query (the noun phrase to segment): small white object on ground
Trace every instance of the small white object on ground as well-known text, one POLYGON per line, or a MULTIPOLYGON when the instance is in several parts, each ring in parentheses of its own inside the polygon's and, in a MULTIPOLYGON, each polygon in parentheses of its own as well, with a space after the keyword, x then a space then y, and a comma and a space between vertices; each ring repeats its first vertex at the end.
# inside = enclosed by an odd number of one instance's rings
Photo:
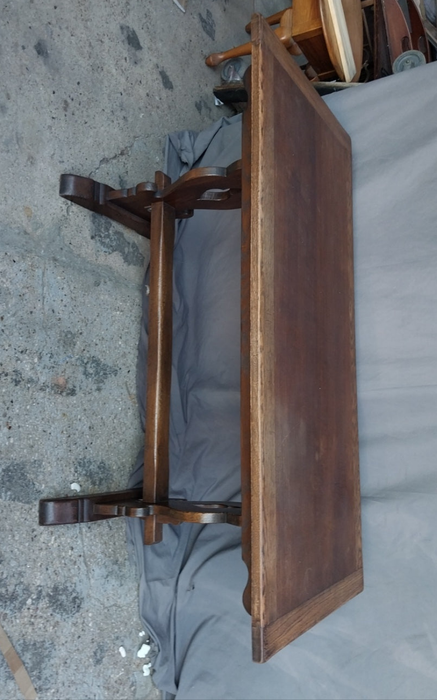
POLYGON ((76 482, 74 482, 70 484, 70 489, 75 491, 79 492, 81 489, 80 485, 76 482))
POLYGON ((146 658, 151 648, 148 644, 143 643, 139 650, 138 649, 137 656, 139 658, 146 658))
POLYGON ((141 631, 140 633, 139 631, 139 637, 142 637, 146 635, 146 632, 145 631, 141 631))
POLYGON ((144 665, 143 666, 143 675, 145 676, 149 676, 151 671, 151 663, 149 663, 144 665))
POLYGON ((123 658, 126 657, 126 651, 124 647, 122 646, 119 647, 119 652, 123 658))
POLYGON ((179 8, 181 10, 185 13, 186 12, 186 8, 187 0, 173 0, 174 2, 179 8))

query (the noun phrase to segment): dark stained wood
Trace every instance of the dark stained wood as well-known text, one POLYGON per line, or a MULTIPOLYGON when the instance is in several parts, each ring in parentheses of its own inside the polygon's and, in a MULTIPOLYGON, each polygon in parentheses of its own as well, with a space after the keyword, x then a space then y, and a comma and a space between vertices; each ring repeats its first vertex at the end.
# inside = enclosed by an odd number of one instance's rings
POLYGON ((146 519, 155 516, 159 522, 171 523, 177 525, 183 522, 189 522, 203 524, 229 523, 235 525, 241 525, 241 504, 233 502, 220 502, 212 501, 194 502, 172 499, 164 501, 158 504, 145 502, 142 498, 142 488, 137 488, 123 491, 99 493, 89 495, 57 498, 53 499, 42 499, 39 504, 39 524, 44 526, 83 523, 124 516, 146 519))
MULTIPOLYGON (((151 204, 150 268, 149 323, 149 340, 147 362, 147 381, 143 495, 143 501, 155 503, 168 500, 169 466, 169 438, 172 338, 172 289, 173 253, 175 226, 175 209, 163 201, 151 204)), ((152 544, 162 540, 162 525, 158 523, 155 516, 150 516, 145 523, 145 544, 152 544)), ((170 180, 163 172, 156 172, 156 182, 161 191, 170 184, 170 180)))
POLYGON ((141 183, 135 187, 110 192, 107 196, 107 200, 124 208, 139 216, 143 216, 145 209, 149 217, 152 203, 158 201, 164 201, 176 209, 176 218, 184 218, 195 209, 238 209, 241 205, 241 162, 237 161, 226 168, 220 167, 208 167, 191 170, 179 178, 176 182, 158 190, 157 183, 141 183))
POLYGON ((157 183, 143 182, 131 188, 116 190, 107 185, 82 176, 67 174, 61 176, 60 185, 60 195, 64 198, 92 211, 105 216, 124 225, 142 235, 150 238, 150 229, 151 207, 154 202, 165 201, 175 209, 175 217, 179 219, 191 217, 194 209, 237 209, 241 207, 241 162, 237 161, 226 168, 218 167, 198 168, 188 172, 168 187, 159 189, 157 183))
POLYGON ((382 4, 382 0, 374 0, 374 79, 378 79, 384 77, 393 73, 388 46, 388 41, 382 4))
POLYGON ((155 201, 164 201, 178 211, 186 209, 239 209, 241 205, 241 161, 237 161, 226 168, 218 167, 208 167, 192 170, 183 175, 174 183, 158 191, 155 196, 155 201))
POLYGON ((147 182, 143 182, 131 188, 118 190, 113 190, 107 193, 106 197, 106 201, 118 206, 142 218, 146 215, 150 218, 150 204, 154 201, 157 188, 156 183, 147 182))
POLYGON ((95 494, 90 494, 82 496, 62 497, 47 499, 41 499, 39 502, 39 524, 43 526, 70 524, 75 524, 87 522, 92 522, 115 516, 103 516, 95 514, 94 509, 95 503, 116 503, 140 498, 142 494, 142 488, 113 492, 107 492, 95 494))
POLYGON ((107 199, 112 196, 115 190, 107 185, 95 181, 90 178, 68 174, 63 174, 60 179, 60 196, 66 199, 92 211, 105 216, 113 220, 126 226, 139 234, 148 238, 150 237, 150 214, 146 209, 142 217, 120 206, 120 202, 115 203, 107 199))
POLYGON ((227 83, 222 85, 218 85, 213 88, 213 95, 226 104, 230 104, 243 103, 247 102, 247 93, 244 87, 244 83, 241 81, 235 81, 237 82, 227 83))
POLYGON ((399 55, 404 52, 412 49, 410 33, 404 14, 397 0, 382 0, 382 6, 388 42, 388 47, 391 65, 399 55))
POLYGON ((431 60, 429 44, 428 43, 426 32, 419 9, 414 1, 415 0, 407 0, 407 6, 408 8, 411 26, 411 40, 413 49, 421 51, 425 55, 427 63, 431 60))
POLYGON ((363 587, 363 579, 361 568, 351 574, 289 612, 276 620, 265 629, 253 628, 253 638, 252 645, 254 657, 263 655, 265 661, 290 642, 290 630, 300 630, 300 634, 315 625, 361 591, 363 587))
POLYGON ((201 524, 220 524, 224 523, 241 526, 241 504, 230 502, 219 503, 211 501, 195 502, 171 499, 162 503, 147 503, 140 499, 116 503, 95 503, 94 508, 94 513, 108 517, 118 517, 123 516, 141 518, 148 520, 152 517, 156 517, 159 523, 170 523, 176 525, 186 522, 201 524))
POLYGON ((251 277, 250 273, 251 210, 251 106, 250 100, 251 90, 251 66, 245 73, 244 80, 245 86, 248 97, 248 103, 242 117, 242 190, 241 273, 241 343, 240 396, 241 427, 240 434, 241 458, 242 527, 242 557, 248 569, 248 581, 243 594, 243 603, 248 613, 251 614, 251 461, 250 438, 251 434, 250 391, 250 307, 251 277))
MULTIPOLYGON (((249 381, 242 381, 242 409, 247 412, 248 386, 250 411, 251 603, 254 661, 262 662, 362 589, 362 576, 354 331, 351 162, 350 140, 321 98, 317 95, 260 16, 252 19, 251 133, 250 246, 250 351, 247 359, 247 341, 243 343, 242 368, 249 361, 249 381)), ((243 212, 248 205, 246 189, 243 190, 243 212)), ((243 530, 248 519, 243 500, 243 530)), ((243 269, 248 267, 246 251, 243 256, 243 269)), ((247 415, 242 415, 242 424, 247 426, 247 415)))
MULTIPOLYGON (((68 175, 61 180, 62 196, 132 227, 150 231, 151 252, 145 448, 143 489, 40 501, 40 524, 47 525, 86 522, 123 516, 145 519, 145 544, 161 541, 163 523, 226 523, 242 526, 242 555, 250 574, 243 601, 252 618, 253 659, 262 662, 362 590, 362 574, 354 329, 351 160, 350 139, 260 15, 252 19, 252 67, 245 82, 250 104, 243 116, 243 160, 225 168, 203 168, 189 172, 173 184, 159 171, 155 183, 142 183, 129 190, 115 190, 89 179, 68 175), (242 212, 241 423, 242 504, 227 502, 188 502, 169 499, 169 435, 172 327, 172 277, 175 218, 186 216, 195 208, 235 208, 241 199, 242 212)), ((294 1, 304 9, 301 30, 305 41, 315 30, 310 21, 316 4, 294 1)))

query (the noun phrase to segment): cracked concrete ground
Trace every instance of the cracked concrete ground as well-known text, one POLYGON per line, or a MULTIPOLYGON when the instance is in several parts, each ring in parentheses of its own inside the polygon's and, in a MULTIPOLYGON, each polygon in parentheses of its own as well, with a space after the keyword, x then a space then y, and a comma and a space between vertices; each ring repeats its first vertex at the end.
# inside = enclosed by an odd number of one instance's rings
MULTIPOLYGON (((77 481, 83 492, 124 488, 142 441, 135 396, 135 365, 140 316, 140 289, 148 254, 148 243, 137 235, 58 197, 59 175, 66 172, 90 176, 117 188, 153 178, 154 171, 162 166, 165 134, 176 129, 202 129, 224 113, 213 105, 212 87, 219 82, 219 73, 204 66, 205 55, 247 40, 243 27, 254 8, 274 12, 286 3, 220 0, 189 0, 185 15, 169 0, 93 0, 17 0, 0 3, 0 113, 2 154, 0 212, 0 327, 1 331, 0 512, 0 620, 32 678, 40 700, 109 699, 160 697, 149 678, 142 677, 142 661, 135 656, 140 645, 137 576, 126 555, 124 521, 107 521, 91 525, 40 528, 37 523, 38 498, 71 493, 70 484, 77 481), (123 659, 118 650, 121 645, 127 650, 123 659)), ((0 699, 14 700, 22 697, 4 660, 0 656, 0 699)))

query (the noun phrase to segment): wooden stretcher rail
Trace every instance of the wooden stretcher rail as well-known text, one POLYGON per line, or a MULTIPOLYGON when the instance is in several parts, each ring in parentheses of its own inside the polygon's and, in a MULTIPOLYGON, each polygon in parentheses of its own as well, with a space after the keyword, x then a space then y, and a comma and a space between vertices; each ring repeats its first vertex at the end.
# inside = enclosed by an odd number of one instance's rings
POLYGON ((128 490, 62 498, 42 499, 39 505, 39 524, 45 526, 86 523, 123 516, 143 519, 156 518, 162 523, 170 523, 176 525, 185 522, 204 524, 226 523, 241 526, 241 503, 235 502, 200 501, 193 502, 180 499, 168 499, 162 502, 145 502, 142 497, 143 492, 141 488, 128 490))

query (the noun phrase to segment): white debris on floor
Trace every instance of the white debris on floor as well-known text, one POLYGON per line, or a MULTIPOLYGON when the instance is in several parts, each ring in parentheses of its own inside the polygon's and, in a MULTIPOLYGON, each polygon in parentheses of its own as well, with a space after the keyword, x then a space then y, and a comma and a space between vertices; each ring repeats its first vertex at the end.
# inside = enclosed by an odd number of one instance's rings
POLYGON ((81 489, 80 485, 76 482, 74 482, 70 484, 70 489, 73 490, 77 492, 79 492, 81 489))
POLYGON ((119 652, 124 659, 126 656, 126 651, 124 647, 122 646, 119 647, 119 652))
POLYGON ((151 646, 145 643, 143 643, 137 653, 138 658, 146 658, 146 657, 150 651, 151 647, 151 646))

